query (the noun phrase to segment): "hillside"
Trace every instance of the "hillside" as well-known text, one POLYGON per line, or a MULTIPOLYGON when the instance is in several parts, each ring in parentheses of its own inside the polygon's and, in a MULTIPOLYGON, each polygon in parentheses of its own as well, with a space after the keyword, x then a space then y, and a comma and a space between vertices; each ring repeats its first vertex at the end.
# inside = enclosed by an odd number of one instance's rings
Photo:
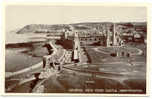
MULTIPOLYGON (((64 29, 66 30, 70 30, 70 26, 69 25, 73 26, 75 30, 85 31, 88 30, 88 31, 91 30, 96 30, 101 32, 105 30, 107 28, 111 29, 113 25, 113 23, 111 22, 83 22, 85 23, 81 23, 67 24, 59 24, 53 25, 37 24, 32 24, 24 26, 23 28, 17 31, 18 34, 29 33, 57 33, 61 32, 60 33, 64 31, 64 29)), ((125 25, 125 28, 137 28, 139 30, 141 28, 143 32, 146 32, 147 28, 147 23, 145 22, 118 22, 120 23, 115 23, 115 24, 120 26, 120 25, 124 27, 125 25)))
POLYGON ((61 30, 66 29, 70 28, 66 25, 52 25, 38 24, 29 24, 31 25, 27 25, 23 27, 23 28, 16 32, 19 34, 26 33, 32 33, 30 32, 35 33, 48 33, 58 31, 63 31, 61 30))

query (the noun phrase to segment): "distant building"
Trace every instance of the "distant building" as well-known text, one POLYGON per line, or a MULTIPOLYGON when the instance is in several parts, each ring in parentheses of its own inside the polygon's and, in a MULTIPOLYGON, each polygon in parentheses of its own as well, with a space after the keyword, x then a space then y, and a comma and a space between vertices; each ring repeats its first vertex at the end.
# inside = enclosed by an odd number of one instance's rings
MULTIPOLYGON (((101 45, 105 43, 106 39, 104 35, 103 34, 99 34, 95 33, 97 34, 90 33, 86 33, 80 32, 82 33, 77 32, 79 36, 80 45, 85 45, 96 44, 101 45)), ((72 40, 74 40, 74 36, 73 35, 69 35, 68 34, 67 39, 72 40)))

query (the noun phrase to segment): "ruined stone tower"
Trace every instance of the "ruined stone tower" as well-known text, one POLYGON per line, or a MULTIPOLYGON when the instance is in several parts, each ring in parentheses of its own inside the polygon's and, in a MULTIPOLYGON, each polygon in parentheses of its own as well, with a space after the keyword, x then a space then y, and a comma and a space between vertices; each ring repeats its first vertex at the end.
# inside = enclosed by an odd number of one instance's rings
POLYGON ((119 46, 121 41, 120 36, 121 35, 117 32, 116 25, 114 22, 113 27, 113 46, 119 46))
POLYGON ((80 54, 79 56, 80 52, 80 44, 78 34, 76 31, 74 34, 74 41, 73 54, 73 59, 75 62, 79 62, 80 61, 79 58, 80 54))

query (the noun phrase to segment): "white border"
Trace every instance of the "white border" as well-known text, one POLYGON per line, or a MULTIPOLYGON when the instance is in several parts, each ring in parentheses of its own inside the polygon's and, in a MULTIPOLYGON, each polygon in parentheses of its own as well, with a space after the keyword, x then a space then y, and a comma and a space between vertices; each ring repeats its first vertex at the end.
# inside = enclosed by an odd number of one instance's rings
MULTIPOLYGON (((151 34, 150 36, 151 31, 150 27, 151 25, 150 8, 151 4, 147 3, 121 3, 123 2, 115 3, 114 2, 112 3, 83 3, 85 2, 81 3, 77 3, 75 4, 71 2, 72 3, 62 2, 55 3, 55 2, 50 3, 32 2, 19 2, 21 3, 13 2, 9 2, 5 3, 7 2, 3 3, 2 11, 3 13, 2 26, 3 24, 2 29, 3 29, 2 34, 2 48, 1 46, 2 50, 2 62, 3 64, 1 65, 2 69, 1 69, 3 77, 1 85, 3 90, 1 90, 2 95, 16 96, 17 95, 24 95, 25 97, 25 95, 29 96, 27 95, 34 96, 60 96, 58 95, 63 96, 69 96, 69 94, 64 94, 66 93, 60 94, 62 93, 54 94, 51 93, 47 94, 41 94, 29 93, 25 94, 19 93, 20 94, 10 93, 5 93, 4 90, 5 73, 5 44, 5 21, 4 23, 5 17, 5 6, 8 5, 17 5, 15 4, 20 5, 20 4, 29 5, 64 5, 62 4, 67 5, 77 6, 80 5, 94 5, 115 6, 146 6, 148 8, 147 19, 148 34, 147 37, 147 50, 148 54, 147 55, 151 54, 150 49, 150 40, 151 34)), ((146 83, 147 87, 146 86, 147 90, 147 94, 146 95, 136 94, 70 94, 70 96, 149 96, 150 92, 149 94, 149 81, 150 65, 150 58, 148 55, 147 60, 147 85, 146 83)))

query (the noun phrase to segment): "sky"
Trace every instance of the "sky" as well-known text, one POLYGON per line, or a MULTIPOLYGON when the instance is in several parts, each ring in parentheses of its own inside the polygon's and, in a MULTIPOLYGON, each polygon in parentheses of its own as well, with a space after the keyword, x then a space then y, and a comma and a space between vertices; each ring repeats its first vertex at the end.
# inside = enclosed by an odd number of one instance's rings
POLYGON ((145 7, 118 7, 94 6, 57 6, 53 5, 49 6, 49 5, 44 6, 36 5, 8 5, 10 6, 6 6, 5 13, 5 20, 6 26, 5 26, 7 31, 12 30, 19 28, 21 28, 26 25, 31 24, 67 24, 71 23, 88 22, 131 22, 141 22, 146 21, 147 16, 145 7))

